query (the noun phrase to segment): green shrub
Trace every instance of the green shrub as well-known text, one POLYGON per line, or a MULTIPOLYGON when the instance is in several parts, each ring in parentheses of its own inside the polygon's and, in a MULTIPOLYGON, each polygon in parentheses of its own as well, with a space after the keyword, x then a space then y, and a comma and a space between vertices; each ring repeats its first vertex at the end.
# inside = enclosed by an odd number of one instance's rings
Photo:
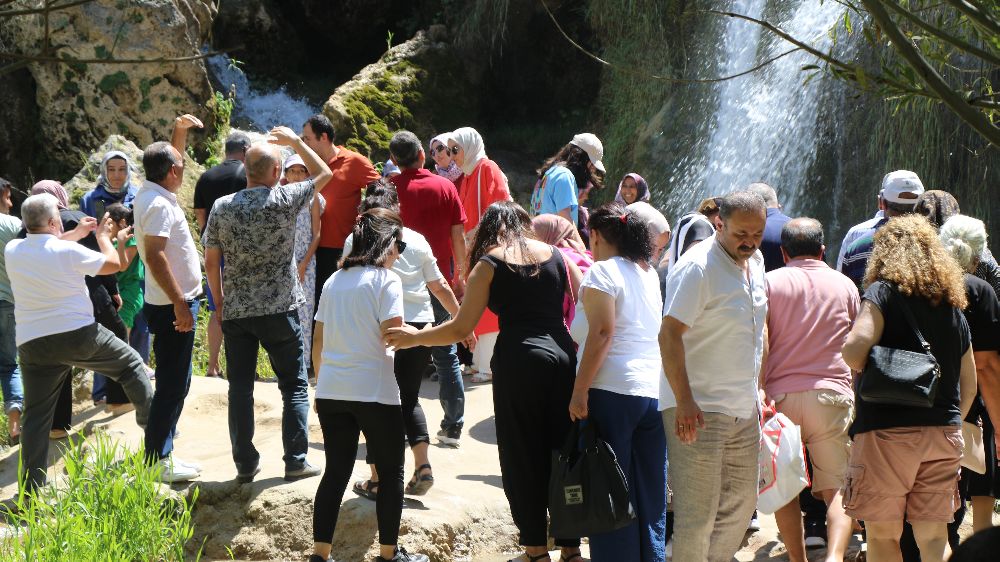
POLYGON ((142 452, 128 449, 105 434, 99 433, 88 441, 71 442, 64 455, 67 475, 65 480, 42 488, 32 495, 19 494, 10 525, 21 530, 20 534, 0 543, 0 561, 52 562, 69 560, 106 561, 181 561, 187 559, 200 560, 200 548, 193 558, 185 556, 185 547, 193 535, 192 507, 197 498, 197 487, 189 500, 163 493, 168 489, 159 482, 157 469, 145 463, 142 452))

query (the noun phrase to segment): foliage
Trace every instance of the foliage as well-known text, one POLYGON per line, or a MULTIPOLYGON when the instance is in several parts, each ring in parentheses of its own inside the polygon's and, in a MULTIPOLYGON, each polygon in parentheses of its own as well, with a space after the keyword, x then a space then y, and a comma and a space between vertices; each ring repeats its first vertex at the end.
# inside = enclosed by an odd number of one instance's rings
POLYGON ((230 123, 235 101, 232 94, 227 96, 220 92, 216 91, 211 99, 206 103, 206 107, 209 111, 209 123, 205 123, 209 130, 215 130, 214 134, 205 138, 198 147, 198 151, 207 155, 204 162, 206 168, 212 167, 221 163, 224 157, 224 143, 230 131, 230 123))
MULTIPOLYGON (((207 372, 208 362, 208 345, 207 341, 208 325, 210 313, 206 306, 201 306, 196 322, 196 329, 195 342, 192 357, 192 364, 193 374, 202 376, 207 372)), ((276 376, 266 353, 262 348, 258 349, 256 374, 260 378, 266 380, 276 380, 276 376)), ((226 373, 225 349, 223 345, 219 359, 219 367, 221 372, 226 373)))
MULTIPOLYGON (((0 543, 0 560, 9 561, 19 560, 30 561, 86 560, 95 561, 144 560, 185 561, 185 546, 193 535, 192 508, 198 494, 196 487, 189 502, 180 496, 165 494, 156 468, 146 463, 142 450, 129 450, 103 433, 87 441, 71 442, 63 457, 66 464, 66 482, 45 486, 31 496, 21 493, 16 499, 16 508, 12 514, 12 526, 22 532, 0 543)), ((200 559, 200 550, 194 559, 200 559)))

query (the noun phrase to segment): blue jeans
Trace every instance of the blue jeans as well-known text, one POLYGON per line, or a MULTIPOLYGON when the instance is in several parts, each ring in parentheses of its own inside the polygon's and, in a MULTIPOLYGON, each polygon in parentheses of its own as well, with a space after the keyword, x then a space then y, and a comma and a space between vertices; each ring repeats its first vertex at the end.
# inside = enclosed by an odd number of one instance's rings
POLYGON ((138 352, 144 363, 148 364, 150 356, 150 331, 145 316, 141 310, 134 316, 133 326, 129 334, 129 343, 132 348, 138 352))
POLYGON ((20 372, 17 361, 17 351, 15 331, 14 304, 0 299, 0 390, 2 390, 4 401, 4 410, 7 414, 13 410, 23 411, 23 390, 20 372))
POLYGON ((258 351, 261 345, 267 353, 272 367, 277 377, 283 403, 282 422, 282 437, 286 470, 299 470, 305 465, 308 446, 308 411, 309 407, 308 386, 300 321, 296 309, 287 312, 262 316, 223 320, 222 325, 225 347, 229 406, 228 418, 233 458, 239 473, 250 473, 259 465, 260 455, 252 443, 255 428, 254 421, 253 397, 258 351))
MULTIPOLYGON (((444 346, 437 346, 432 348, 432 359, 439 377, 439 397, 444 413, 444 417, 441 423, 441 428, 446 430, 456 426, 460 431, 464 425, 464 406, 465 398, 464 385, 457 353, 457 348, 455 344, 444 346)), ((434 326, 439 325, 450 318, 449 314, 435 297, 431 294, 431 300, 435 321, 434 326)))
POLYGON ((626 560, 640 562, 663 562, 665 558, 666 496, 667 465, 666 458, 666 439, 656 398, 625 395, 598 389, 590 389, 588 402, 589 418, 597 423, 602 438, 611 446, 627 479, 631 501, 636 511, 637 520, 624 528, 610 532, 591 535, 590 540, 591 559, 595 562, 626 560))
MULTIPOLYGON (((179 418, 190 387, 192 355, 195 338, 195 328, 188 332, 177 332, 172 324, 176 320, 172 305, 153 305, 146 303, 142 309, 153 337, 153 352, 156 360, 155 375, 155 390, 150 411, 145 444, 146 457, 153 461, 168 457, 173 449, 173 440, 179 418)), ((197 319, 200 302, 196 300, 187 303, 193 317, 197 319)))

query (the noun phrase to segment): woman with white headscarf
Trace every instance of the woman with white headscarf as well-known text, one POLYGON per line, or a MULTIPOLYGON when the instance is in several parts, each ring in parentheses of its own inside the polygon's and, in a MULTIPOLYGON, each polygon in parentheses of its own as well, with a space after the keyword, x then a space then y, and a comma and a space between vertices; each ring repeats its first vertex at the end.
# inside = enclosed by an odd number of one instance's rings
POLYGON ((80 201, 80 208, 86 215, 96 217, 98 202, 105 208, 115 203, 120 203, 127 207, 131 208, 133 199, 139 187, 131 182, 131 174, 134 167, 126 154, 122 151, 114 150, 106 153, 103 158, 100 167, 100 172, 96 187, 83 195, 80 201))
POLYGON ((434 137, 429 144, 430 155, 435 163, 435 172, 441 176, 456 184, 457 189, 463 176, 462 171, 454 160, 448 145, 448 141, 450 133, 444 133, 434 137))

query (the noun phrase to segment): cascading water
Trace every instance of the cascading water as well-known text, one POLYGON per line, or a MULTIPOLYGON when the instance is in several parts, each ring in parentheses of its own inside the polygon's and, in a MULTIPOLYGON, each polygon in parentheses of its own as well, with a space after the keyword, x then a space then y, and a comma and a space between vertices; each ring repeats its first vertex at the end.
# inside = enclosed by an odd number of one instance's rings
POLYGON ((311 115, 318 113, 319 109, 303 98, 296 98, 290 95, 283 86, 272 91, 262 92, 253 87, 244 73, 232 63, 231 59, 224 55, 215 55, 206 60, 208 70, 222 87, 222 91, 228 92, 232 87, 235 91, 234 122, 249 129, 264 132, 278 125, 286 125, 297 131, 311 115))
MULTIPOLYGON (((695 114, 699 137, 675 163, 670 171, 662 203, 677 214, 690 209, 702 198, 726 193, 755 181, 765 181, 776 188, 786 209, 793 208, 809 182, 807 176, 815 159, 820 133, 819 120, 821 107, 830 89, 828 77, 820 76, 806 84, 802 65, 815 63, 815 58, 802 51, 781 58, 752 74, 715 84, 712 88, 702 88, 678 110, 695 114)), ((729 11, 773 22, 793 36, 825 51, 833 45, 829 31, 843 15, 844 6, 834 1, 804 0, 734 0, 729 11)), ((728 77, 795 47, 752 22, 728 17, 721 38, 713 49, 716 75, 728 77)))

